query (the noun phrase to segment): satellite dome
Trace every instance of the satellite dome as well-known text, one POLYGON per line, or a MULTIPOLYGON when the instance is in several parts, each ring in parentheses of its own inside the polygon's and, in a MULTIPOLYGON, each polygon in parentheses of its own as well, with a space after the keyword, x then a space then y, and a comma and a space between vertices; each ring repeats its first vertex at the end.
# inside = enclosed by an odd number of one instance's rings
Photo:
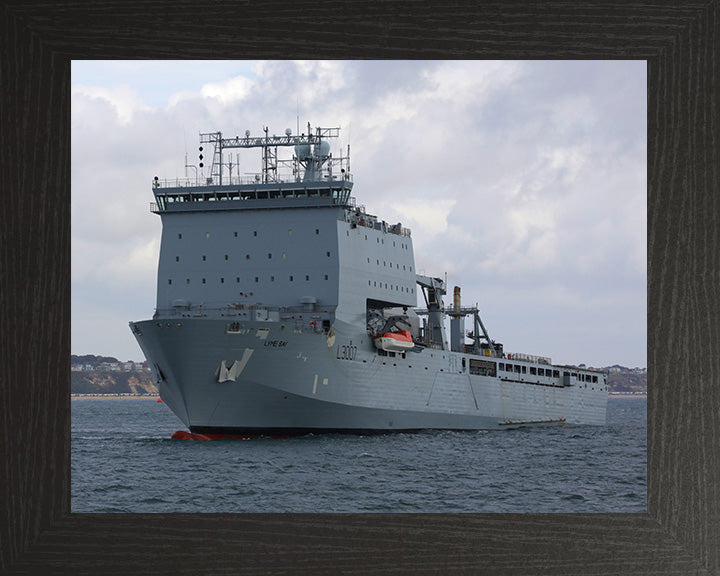
POLYGON ((315 145, 314 150, 315 155, 323 157, 328 156, 330 149, 330 145, 328 141, 323 140, 318 144, 315 145))
POLYGON ((295 153, 298 159, 303 160, 311 156, 311 149, 309 144, 295 144, 295 153))

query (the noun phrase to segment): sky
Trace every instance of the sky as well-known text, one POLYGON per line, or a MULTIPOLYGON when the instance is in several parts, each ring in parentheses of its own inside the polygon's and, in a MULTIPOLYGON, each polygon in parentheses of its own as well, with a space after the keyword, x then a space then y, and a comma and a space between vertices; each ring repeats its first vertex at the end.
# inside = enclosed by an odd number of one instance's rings
MULTIPOLYGON (((562 364, 646 366, 647 195, 647 81, 645 61, 73 61, 71 71, 72 353, 113 356, 121 360, 143 360, 127 322, 151 318, 154 314, 161 219, 150 211, 152 180, 186 176, 185 163, 198 164, 199 132, 222 131, 224 135, 261 134, 264 126, 277 135, 299 126, 341 127, 336 154, 350 146, 355 198, 372 215, 411 228, 418 273, 448 278, 447 304, 452 304, 452 286, 460 285, 464 306, 477 304, 490 337, 504 344, 505 351, 547 356, 562 364)), ((260 158, 240 157, 241 172, 259 172, 260 158)))

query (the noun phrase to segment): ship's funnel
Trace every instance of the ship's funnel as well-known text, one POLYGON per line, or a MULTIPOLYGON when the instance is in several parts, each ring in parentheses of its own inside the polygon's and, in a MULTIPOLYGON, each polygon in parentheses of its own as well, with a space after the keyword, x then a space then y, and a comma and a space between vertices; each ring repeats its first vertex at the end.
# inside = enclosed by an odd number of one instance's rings
POLYGON ((461 303, 460 288, 459 286, 455 286, 454 289, 454 309, 455 311, 459 311, 461 307, 461 303))

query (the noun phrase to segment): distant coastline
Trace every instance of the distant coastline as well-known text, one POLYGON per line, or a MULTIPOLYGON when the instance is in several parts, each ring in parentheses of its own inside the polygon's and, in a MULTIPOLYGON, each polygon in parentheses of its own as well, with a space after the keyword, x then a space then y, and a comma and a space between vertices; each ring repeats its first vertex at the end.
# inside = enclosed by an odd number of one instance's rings
MULTIPOLYGON (((158 392, 154 375, 147 363, 123 362, 111 357, 88 355, 79 356, 71 355, 71 393, 74 398, 97 398, 101 396, 128 398, 158 397, 158 392)), ((618 365, 614 365, 597 369, 607 371, 609 396, 621 398, 647 397, 647 368, 630 368, 618 365)), ((583 364, 578 368, 586 368, 583 364)))

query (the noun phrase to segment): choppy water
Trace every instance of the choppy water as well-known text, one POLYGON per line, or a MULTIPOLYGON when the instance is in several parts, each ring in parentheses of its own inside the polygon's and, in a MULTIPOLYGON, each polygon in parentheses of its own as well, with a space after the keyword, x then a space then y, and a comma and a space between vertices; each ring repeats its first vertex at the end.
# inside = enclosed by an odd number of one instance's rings
POLYGON ((646 398, 609 399, 606 427, 562 427, 472 432, 435 431, 367 436, 323 435, 286 439, 219 440, 208 442, 170 440, 171 433, 184 427, 164 404, 145 399, 72 400, 72 512, 366 512, 646 512, 646 398))

